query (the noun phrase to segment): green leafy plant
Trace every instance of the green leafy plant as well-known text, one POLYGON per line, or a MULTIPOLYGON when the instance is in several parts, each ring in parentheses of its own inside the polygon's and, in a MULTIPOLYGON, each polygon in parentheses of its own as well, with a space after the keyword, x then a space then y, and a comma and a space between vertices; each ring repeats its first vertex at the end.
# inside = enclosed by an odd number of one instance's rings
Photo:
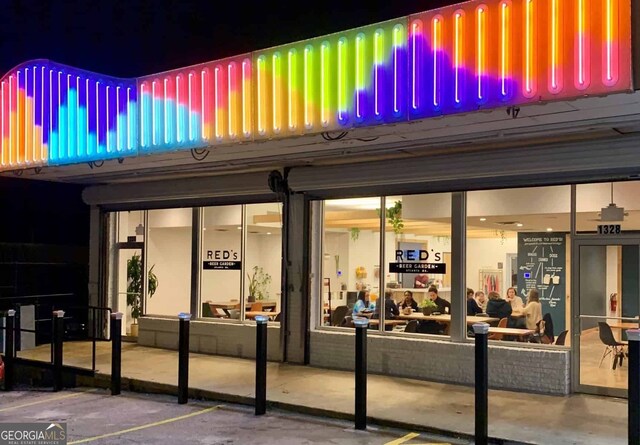
POLYGON ((353 227, 355 228, 349 228, 351 238, 354 242, 358 240, 360 233, 361 230, 358 228, 353 227))
POLYGON ((437 304, 432 300, 430 298, 426 297, 420 302, 418 306, 422 309, 427 308, 435 309, 437 308, 437 304))
POLYGON ((394 206, 386 209, 386 216, 388 223, 392 225, 394 233, 397 234, 401 234, 404 227, 404 223, 402 217, 402 201, 395 201, 394 206))
POLYGON ((249 279, 249 295, 255 297, 256 300, 262 300, 269 297, 267 286, 272 282, 271 274, 265 273, 263 268, 258 266, 253 266, 253 275, 247 274, 247 276, 249 279))
MULTIPOLYGON (((133 319, 133 323, 137 325, 137 321, 141 314, 142 280, 142 262, 140 254, 134 254, 131 258, 127 260, 127 306, 131 306, 131 315, 133 319)), ((159 283, 158 279, 153 270, 155 266, 154 264, 147 273, 148 281, 147 291, 150 298, 154 295, 157 290, 159 283)))

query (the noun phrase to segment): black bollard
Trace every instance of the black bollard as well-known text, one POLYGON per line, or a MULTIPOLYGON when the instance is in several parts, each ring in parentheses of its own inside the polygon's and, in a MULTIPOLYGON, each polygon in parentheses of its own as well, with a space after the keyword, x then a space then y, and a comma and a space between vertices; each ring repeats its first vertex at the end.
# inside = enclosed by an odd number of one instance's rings
POLYGON ((112 345, 111 370, 111 395, 119 395, 121 392, 121 365, 122 345, 121 340, 122 318, 123 314, 119 312, 111 314, 111 325, 110 330, 112 345))
POLYGON ((178 404, 186 404, 188 401, 188 388, 189 366, 189 330, 191 314, 181 313, 179 315, 179 341, 178 386, 178 404))
POLYGON ((367 332, 369 319, 365 318, 355 318, 353 321, 356 333, 355 338, 356 343, 355 346, 355 429, 360 430, 365 430, 367 426, 367 422, 366 418, 367 414, 367 332))
POLYGON ((640 329, 634 329, 632 330, 627 330, 628 346, 628 444, 640 444, 640 329))
POLYGON ((488 445, 488 342, 489 324, 485 323, 475 323, 473 326, 475 337, 475 445, 488 445))
POLYGON ((256 326, 256 370, 255 393, 255 415, 263 415, 266 411, 266 387, 267 365, 267 332, 268 316, 255 316, 256 326))
POLYGON ((7 312, 5 330, 5 368, 4 387, 5 391, 10 391, 13 389, 14 379, 14 368, 15 346, 15 318, 16 310, 8 310, 7 312))
POLYGON ((53 311, 53 326, 54 358, 53 363, 54 391, 59 391, 63 389, 63 378, 62 374, 63 360, 64 321, 64 311, 59 310, 57 311, 53 311))

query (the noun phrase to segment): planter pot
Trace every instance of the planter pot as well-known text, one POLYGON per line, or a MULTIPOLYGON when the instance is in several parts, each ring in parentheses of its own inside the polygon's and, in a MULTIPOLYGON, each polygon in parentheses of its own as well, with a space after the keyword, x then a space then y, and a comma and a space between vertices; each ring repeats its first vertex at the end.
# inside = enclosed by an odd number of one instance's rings
POLYGON ((424 315, 431 315, 434 310, 433 308, 429 307, 425 307, 421 309, 424 315))
POLYGON ((136 337, 138 336, 138 329, 139 325, 137 324, 131 324, 130 327, 130 335, 136 337))
POLYGON ((255 296, 250 295, 249 297, 248 295, 248 302, 252 303, 256 301, 256 300, 255 296))

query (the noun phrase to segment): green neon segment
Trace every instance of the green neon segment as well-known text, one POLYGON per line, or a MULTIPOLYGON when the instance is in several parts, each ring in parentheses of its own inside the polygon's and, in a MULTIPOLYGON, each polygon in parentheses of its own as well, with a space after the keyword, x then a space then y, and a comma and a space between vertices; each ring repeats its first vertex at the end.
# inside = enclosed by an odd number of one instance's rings
POLYGON ((304 122, 307 129, 313 128, 314 120, 314 112, 313 108, 315 103, 314 72, 313 56, 314 56, 313 48, 311 45, 307 45, 304 50, 304 83, 303 90, 304 122))
POLYGON ((348 110, 347 92, 348 82, 348 61, 347 57, 348 49, 347 45, 348 45, 346 38, 341 38, 338 42, 338 110, 339 118, 342 118, 342 113, 348 110))
POLYGON ((327 126, 329 123, 330 107, 330 84, 331 74, 330 70, 331 66, 330 59, 330 46, 328 42, 322 42, 320 53, 321 75, 321 102, 320 106, 321 110, 321 117, 322 125, 327 126))
POLYGON ((365 87, 365 69, 365 35, 361 33, 357 35, 355 47, 356 63, 355 77, 356 81, 356 90, 363 90, 365 87))

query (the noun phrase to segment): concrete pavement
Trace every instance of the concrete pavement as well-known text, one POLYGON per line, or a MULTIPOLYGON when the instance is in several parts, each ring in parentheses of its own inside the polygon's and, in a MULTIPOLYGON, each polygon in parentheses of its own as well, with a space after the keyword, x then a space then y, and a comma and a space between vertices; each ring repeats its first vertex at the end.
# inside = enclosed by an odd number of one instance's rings
MULTIPOLYGON (((492 390, 489 396, 489 432, 491 437, 507 440, 535 444, 568 444, 602 445, 626 444, 627 400, 604 397, 577 395, 563 397, 492 390)), ((368 414, 374 422, 468 437, 473 434, 474 425, 473 388, 469 387, 376 375, 370 375, 368 383, 368 414)), ((354 380, 353 373, 276 363, 268 363, 267 399, 274 406, 328 416, 348 418, 354 413, 354 380)), ((190 354, 190 387, 192 395, 232 402, 251 403, 254 395, 254 381, 255 363, 251 360, 199 354, 190 354)), ((122 374, 131 387, 141 391, 174 391, 177 384, 177 352, 139 346, 134 343, 123 343, 122 374)), ((97 379, 85 383, 107 385, 110 368, 110 344, 101 342, 98 346, 97 363, 97 379)), ((90 367, 90 356, 85 345, 66 343, 65 348, 65 364, 90 367)), ((47 360, 49 349, 31 351, 29 355, 47 360)))

